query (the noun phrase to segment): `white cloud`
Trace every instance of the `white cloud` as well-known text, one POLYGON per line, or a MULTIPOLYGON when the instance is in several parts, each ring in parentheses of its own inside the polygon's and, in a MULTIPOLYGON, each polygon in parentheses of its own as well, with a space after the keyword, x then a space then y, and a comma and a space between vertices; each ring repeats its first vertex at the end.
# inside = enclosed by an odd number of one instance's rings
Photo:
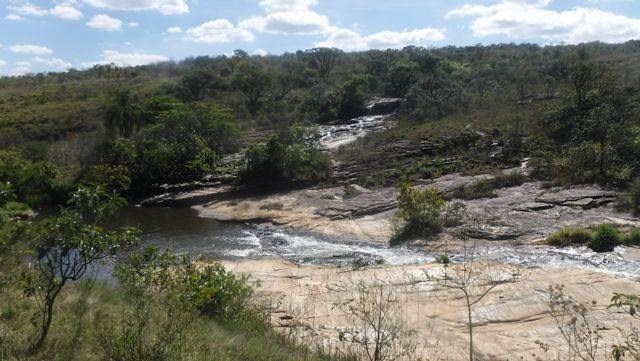
POLYGON ((68 69, 72 67, 72 64, 64 61, 62 59, 56 58, 47 58, 37 57, 32 60, 33 63, 43 64, 46 65, 50 67, 61 69, 68 69))
POLYGON ((253 53, 254 55, 259 56, 267 56, 268 54, 268 52, 262 49, 256 49, 253 53))
POLYGON ((246 42, 250 42, 255 39, 254 35, 249 31, 243 28, 235 27, 232 23, 225 19, 218 19, 216 20, 209 21, 199 26, 190 28, 186 31, 188 39, 195 42, 210 43, 246 42))
POLYGON ((8 48, 13 52, 24 54, 39 55, 39 56, 52 54, 53 50, 49 48, 41 46, 23 44, 25 45, 14 45, 8 48))
POLYGON ((439 41, 445 39, 443 30, 432 28, 424 28, 400 32, 384 31, 372 34, 367 36, 363 36, 354 31, 346 29, 340 29, 332 33, 328 39, 324 41, 316 43, 315 47, 333 47, 348 51, 352 51, 374 49, 401 48, 410 45, 424 46, 431 42, 439 41))
POLYGON ((42 8, 29 2, 15 6, 15 5, 6 6, 9 10, 20 15, 31 16, 44 16, 49 15, 49 11, 42 8))
POLYGON ((79 20, 84 16, 82 12, 71 6, 65 5, 58 5, 48 11, 52 15, 65 20, 79 20))
POLYGON ((15 76, 19 76, 27 74, 31 72, 30 66, 20 65, 18 65, 12 69, 10 73, 10 75, 15 76))
POLYGON ((10 71, 9 75, 13 76, 17 76, 24 75, 31 72, 31 63, 27 61, 18 61, 17 63, 16 61, 14 68, 10 71))
POLYGON ((10 14, 6 16, 5 19, 15 21, 25 20, 25 18, 21 16, 14 14, 10 14))
POLYGON ((546 8, 552 0, 504 0, 492 5, 476 5, 466 4, 453 10, 446 14, 447 18, 462 16, 474 17, 471 27, 476 37, 481 37, 495 35, 503 35, 516 39, 541 39, 549 41, 559 41, 571 43, 590 42, 588 41, 621 42, 640 37, 640 19, 623 16, 593 8, 578 7, 564 11, 557 11, 546 8))
POLYGON ((28 16, 46 16, 51 15, 66 20, 77 20, 83 17, 82 12, 73 7, 73 2, 65 2, 48 10, 28 2, 18 5, 13 5, 7 6, 7 9, 15 13, 4 18, 11 20, 21 20, 24 18, 19 15, 28 16))
POLYGON ((266 12, 265 16, 252 17, 241 22, 239 26, 246 29, 251 29, 263 32, 279 34, 298 34, 302 35, 325 34, 336 29, 330 25, 329 18, 311 10, 311 6, 317 4, 317 0, 262 0, 259 4, 266 12))
POLYGON ((167 30, 167 32, 172 33, 180 33, 182 32, 182 28, 178 26, 173 26, 175 27, 169 27, 167 30))
POLYGON ((2 67, 6 65, 7 63, 7 62, 1 59, 0 60, 0 67, 2 67))
POLYGON ((117 31, 121 30, 122 25, 122 21, 116 18, 113 18, 109 16, 104 14, 93 16, 90 21, 85 24, 90 27, 98 30, 110 32, 117 31))
POLYGON ((130 22, 127 24, 131 27, 135 27, 133 28, 139 27, 139 23, 137 22, 130 22))
POLYGON ((119 66, 135 66, 158 62, 166 61, 170 59, 166 56, 155 54, 149 54, 140 52, 132 53, 123 53, 113 50, 106 50, 101 53, 102 60, 97 62, 92 62, 82 63, 82 67, 90 67, 97 64, 115 64, 119 66))
POLYGON ((117 10, 140 11, 147 10, 160 12, 161 14, 166 15, 182 14, 189 13, 189 7, 186 0, 85 0, 83 1, 95 7, 113 10, 117 10))

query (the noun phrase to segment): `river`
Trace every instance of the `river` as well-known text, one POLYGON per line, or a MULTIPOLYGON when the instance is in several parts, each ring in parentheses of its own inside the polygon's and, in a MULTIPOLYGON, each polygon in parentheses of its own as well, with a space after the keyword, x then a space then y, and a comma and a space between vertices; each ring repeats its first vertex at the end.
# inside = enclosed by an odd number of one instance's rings
MULTIPOLYGON (((198 212, 189 208, 158 208, 128 207, 120 212, 113 221, 113 225, 126 225, 139 227, 142 232, 141 239, 143 244, 151 244, 172 249, 179 254, 188 254, 193 257, 203 256, 208 259, 223 260, 281 258, 300 263, 342 266, 349 266, 357 259, 373 264, 380 263, 395 265, 429 263, 435 261, 436 253, 409 247, 391 247, 385 244, 363 240, 332 238, 315 232, 288 230, 266 224, 252 224, 232 222, 223 222, 198 216, 198 212)), ((640 275, 640 253, 637 248, 618 247, 611 253, 595 253, 584 247, 572 247, 560 248, 544 246, 511 245, 501 242, 485 242, 475 248, 476 259, 486 259, 528 267, 574 266, 632 278, 640 275)), ((463 261, 463 254, 451 253, 453 262, 463 261)))

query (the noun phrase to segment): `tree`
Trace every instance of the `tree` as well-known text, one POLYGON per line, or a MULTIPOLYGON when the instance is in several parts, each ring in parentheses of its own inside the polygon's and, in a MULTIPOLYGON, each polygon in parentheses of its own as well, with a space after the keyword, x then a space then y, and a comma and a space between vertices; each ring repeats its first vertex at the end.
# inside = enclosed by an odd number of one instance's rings
POLYGON ((360 281, 356 287, 355 293, 349 296, 348 301, 335 305, 347 315, 350 327, 340 333, 339 340, 358 346, 360 353, 369 361, 394 361, 415 353, 415 346, 407 340, 409 333, 404 326, 403 321, 399 316, 401 309, 401 305, 398 301, 396 291, 391 287, 382 283, 369 286, 360 281))
POLYGON ((459 264, 451 264, 448 262, 442 262, 442 277, 438 278, 427 274, 429 278, 436 279, 438 284, 443 287, 449 289, 458 290, 463 294, 467 313, 467 323, 469 338, 469 361, 474 361, 473 320, 473 307, 481 301, 493 290, 497 287, 506 283, 513 282, 519 277, 518 273, 506 265, 500 266, 487 261, 483 262, 476 260, 475 255, 475 242, 471 247, 467 247, 466 240, 466 236, 462 235, 465 241, 464 248, 463 261, 459 264))
POLYGON ((273 134, 266 143, 252 145, 245 151, 245 166, 241 174, 241 178, 244 182, 271 186, 296 182, 313 182, 324 179, 330 175, 331 167, 329 157, 319 146, 317 133, 306 132, 298 127, 290 131, 273 134))
POLYGON ((181 81, 181 89, 180 89, 182 97, 187 101, 196 101, 202 99, 209 92, 221 87, 221 80, 212 70, 206 69, 196 69, 184 75, 181 81))
POLYGON ((316 70, 319 76, 324 79, 328 77, 331 73, 338 61, 342 53, 340 49, 332 48, 321 47, 317 48, 310 49, 305 52, 309 59, 309 64, 312 68, 316 70))
POLYGON ((364 102, 365 98, 365 92, 368 80, 366 76, 358 74, 354 74, 351 78, 342 85, 340 103, 338 112, 340 117, 344 119, 353 118, 365 114, 365 106, 364 102))
POLYGON ((107 113, 107 127, 117 131, 119 136, 122 137, 129 138, 133 133, 135 127, 140 128, 141 113, 140 108, 137 103, 137 95, 130 89, 121 89, 116 91, 112 94, 111 105, 107 113))
POLYGON ((260 101, 268 94, 272 80, 272 76, 256 63, 247 61, 242 61, 235 67, 232 79, 232 86, 246 97, 249 109, 254 114, 260 107, 260 101))
POLYGON ((445 202, 436 188, 429 188, 421 190, 412 187, 407 183, 400 185, 400 193, 397 198, 398 202, 398 210, 394 217, 395 227, 395 233, 391 241, 392 243, 412 237, 430 237, 440 232, 443 226, 443 213, 445 210, 445 202))
POLYGON ((123 228, 116 231, 106 231, 98 224, 124 204, 124 199, 104 191, 101 187, 91 188, 80 187, 72 194, 67 207, 61 210, 60 215, 47 218, 34 226, 31 247, 34 252, 35 266, 35 274, 30 278, 25 292, 36 299, 39 310, 38 334, 29 350, 35 353, 42 347, 48 334, 53 318, 55 301, 67 283, 81 279, 92 264, 114 254, 119 248, 136 243, 138 239, 136 230, 131 228, 123 228))
POLYGON ((451 107, 451 99, 458 93, 458 89, 456 85, 452 80, 447 78, 443 75, 430 75, 420 81, 414 86, 413 91, 423 102, 431 106, 435 107, 435 114, 437 118, 441 118, 446 115, 451 107))

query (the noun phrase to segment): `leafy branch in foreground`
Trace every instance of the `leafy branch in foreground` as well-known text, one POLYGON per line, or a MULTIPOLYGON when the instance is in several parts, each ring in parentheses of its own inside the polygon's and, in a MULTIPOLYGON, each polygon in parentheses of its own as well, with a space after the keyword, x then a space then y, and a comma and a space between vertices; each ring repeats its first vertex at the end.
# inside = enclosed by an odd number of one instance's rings
POLYGON ((39 315, 35 315, 33 321, 38 330, 36 338, 28 349, 32 353, 37 352, 44 343, 53 319, 55 301, 62 290, 68 283, 81 279, 92 264, 114 254, 122 247, 136 243, 138 239, 138 231, 131 228, 123 228, 116 231, 107 231, 98 224, 124 204, 124 199, 104 191, 101 187, 91 188, 80 187, 72 195, 67 208, 63 208, 59 215, 47 218, 33 226, 31 233, 31 247, 34 253, 35 271, 27 276, 26 294, 33 297, 38 305, 39 315))

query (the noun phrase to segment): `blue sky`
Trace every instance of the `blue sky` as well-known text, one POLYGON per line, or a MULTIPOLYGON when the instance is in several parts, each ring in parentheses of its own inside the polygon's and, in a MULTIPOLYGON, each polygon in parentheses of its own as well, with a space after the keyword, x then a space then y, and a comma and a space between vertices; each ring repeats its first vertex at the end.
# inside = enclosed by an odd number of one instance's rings
POLYGON ((400 48, 407 45, 433 46, 487 44, 505 42, 533 42, 541 44, 576 43, 591 41, 618 42, 640 38, 640 0, 317 0, 0 0, 0 75, 18 75, 31 72, 59 71, 71 68, 81 69, 99 63, 114 63, 120 65, 135 65, 164 60, 180 60, 189 56, 229 54, 235 49, 243 49, 251 54, 275 54, 321 46, 337 47, 347 51, 371 49, 400 48))

